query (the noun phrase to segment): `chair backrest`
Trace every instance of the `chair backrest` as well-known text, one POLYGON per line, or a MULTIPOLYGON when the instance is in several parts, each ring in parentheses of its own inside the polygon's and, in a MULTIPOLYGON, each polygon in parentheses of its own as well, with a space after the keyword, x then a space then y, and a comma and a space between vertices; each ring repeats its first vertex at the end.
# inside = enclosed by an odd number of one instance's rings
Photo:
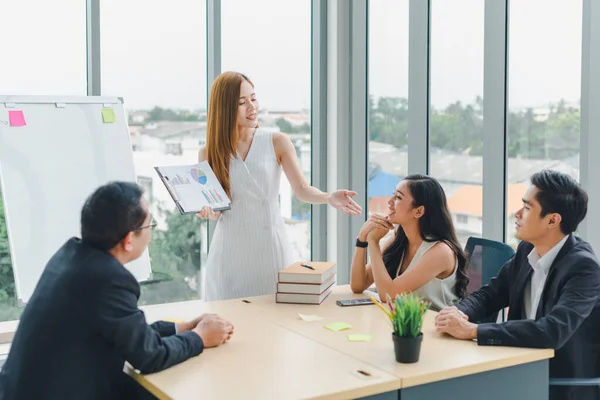
POLYGON ((467 290, 469 294, 476 291, 497 275, 502 266, 514 256, 515 250, 510 246, 504 243, 484 238, 469 237, 464 251, 467 253, 469 267, 467 273, 470 280, 467 290))
MULTIPOLYGON (((579 366, 577 368, 578 373, 572 378, 550 378, 550 386, 594 386, 600 388, 600 365, 598 361, 600 358, 600 335, 597 334, 600 327, 600 297, 599 297, 594 308, 588 317, 584 321, 570 339, 579 343, 581 353, 578 357, 579 366)), ((580 396, 572 398, 591 398, 582 396, 585 392, 577 393, 580 396)), ((597 389, 591 393, 600 393, 597 389)))

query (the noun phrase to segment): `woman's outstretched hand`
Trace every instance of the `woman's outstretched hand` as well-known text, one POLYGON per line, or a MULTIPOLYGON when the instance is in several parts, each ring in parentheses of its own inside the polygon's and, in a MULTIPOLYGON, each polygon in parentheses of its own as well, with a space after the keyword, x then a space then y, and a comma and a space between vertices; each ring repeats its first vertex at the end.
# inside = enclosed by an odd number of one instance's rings
POLYGON ((357 193, 353 191, 342 189, 343 190, 338 190, 330 194, 328 198, 328 204, 337 209, 343 212, 348 215, 359 215, 362 213, 362 209, 351 197, 357 196, 357 193))

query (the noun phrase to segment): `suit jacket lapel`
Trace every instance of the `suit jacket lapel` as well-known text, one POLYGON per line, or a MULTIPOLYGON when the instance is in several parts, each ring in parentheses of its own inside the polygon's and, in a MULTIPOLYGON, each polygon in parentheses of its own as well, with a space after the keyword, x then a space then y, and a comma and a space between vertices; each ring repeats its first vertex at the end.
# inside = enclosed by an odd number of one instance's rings
POLYGON ((555 273, 561 260, 565 255, 569 253, 576 243, 575 239, 571 233, 568 238, 554 260, 550 268, 543 288, 542 295, 538 304, 536 312, 536 319, 538 319, 543 311, 545 306, 545 300, 547 289, 552 282, 553 276, 555 273))
POLYGON ((575 237, 571 234, 570 234, 566 241, 554 260, 549 270, 548 277, 549 279, 551 274, 555 271, 559 264, 562 258, 571 251, 571 249, 575 246, 576 242, 575 237))
POLYGON ((509 315, 509 319, 513 320, 516 319, 522 319, 526 316, 523 315, 524 305, 524 295, 526 284, 530 282, 533 271, 526 256, 523 261, 523 265, 518 274, 515 284, 511 288, 515 296, 511 296, 512 300, 510 306, 509 315))

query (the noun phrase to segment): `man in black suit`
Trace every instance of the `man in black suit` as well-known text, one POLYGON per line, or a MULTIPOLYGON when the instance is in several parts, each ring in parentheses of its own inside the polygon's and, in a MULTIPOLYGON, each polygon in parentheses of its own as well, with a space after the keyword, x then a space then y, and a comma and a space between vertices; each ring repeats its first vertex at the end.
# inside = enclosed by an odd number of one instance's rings
POLYGON ((233 324, 215 315, 203 315, 191 321, 176 324, 162 321, 147 325, 143 312, 136 306, 141 291, 138 282, 123 265, 142 256, 151 238, 151 230, 154 226, 142 190, 134 183, 112 182, 97 189, 87 200, 81 212, 81 239, 70 238, 49 261, 22 316, 6 362, 0 373, 0 399, 53 399, 68 400, 132 398, 151 396, 122 371, 125 360, 143 373, 158 372, 200 354, 204 348, 217 346, 229 340, 233 331, 233 324))
MULTIPOLYGON (((447 333, 459 339, 476 339, 479 345, 508 346, 555 349, 555 357, 550 360, 550 378, 579 378, 600 377, 600 356, 597 335, 600 318, 598 299, 600 292, 600 266, 590 245, 572 234, 586 215, 588 196, 576 181, 564 174, 546 170, 534 175, 523 200, 524 206, 515 214, 517 238, 521 240, 515 255, 488 284, 459 303, 457 307, 444 308, 436 317, 437 331, 447 333), (505 308, 509 307, 508 321, 503 323, 490 323, 476 324, 469 321, 479 321, 505 308)), ((554 399, 600 399, 597 387, 578 388, 553 386, 550 390, 550 397, 554 399)))

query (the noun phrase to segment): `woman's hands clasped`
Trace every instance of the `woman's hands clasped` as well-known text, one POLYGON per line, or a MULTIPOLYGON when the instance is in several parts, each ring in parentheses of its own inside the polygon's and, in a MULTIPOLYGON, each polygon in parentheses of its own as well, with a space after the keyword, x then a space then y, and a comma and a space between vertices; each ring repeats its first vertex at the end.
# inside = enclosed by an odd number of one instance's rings
POLYGON ((380 215, 374 214, 364 223, 359 233, 359 240, 363 241, 367 241, 370 239, 377 240, 377 241, 384 237, 389 231, 394 229, 393 223, 390 223, 387 217, 380 215))

